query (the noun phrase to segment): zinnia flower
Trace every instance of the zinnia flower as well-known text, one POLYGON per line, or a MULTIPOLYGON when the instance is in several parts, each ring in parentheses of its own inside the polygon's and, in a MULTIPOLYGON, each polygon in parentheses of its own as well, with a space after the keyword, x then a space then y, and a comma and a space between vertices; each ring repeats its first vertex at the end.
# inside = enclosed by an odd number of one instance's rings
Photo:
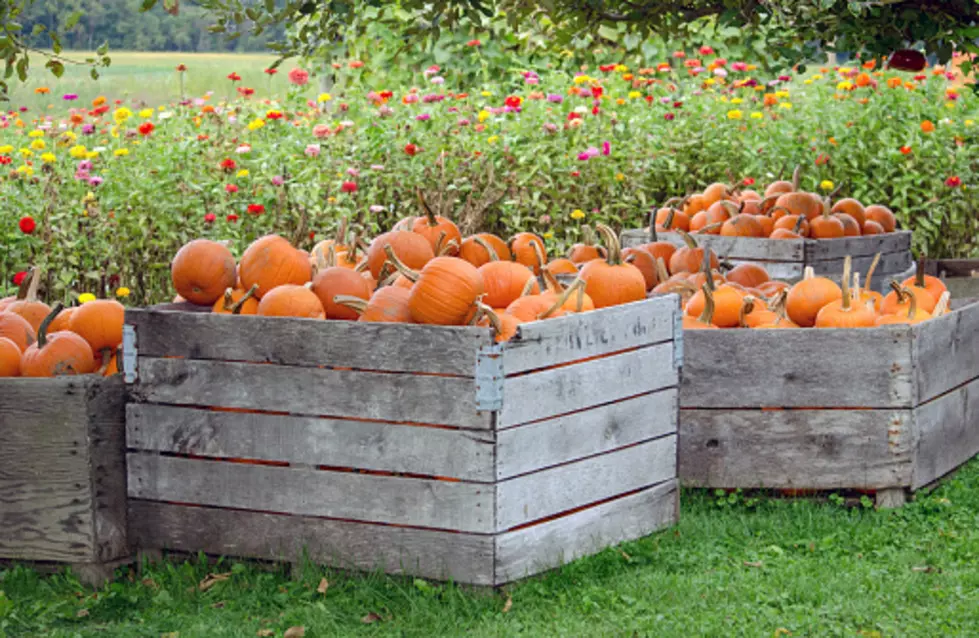
POLYGON ((318 157, 320 153, 321 148, 319 144, 308 144, 305 149, 305 155, 312 158, 318 157))
POLYGON ((249 204, 247 207, 247 212, 252 214, 259 215, 265 212, 265 207, 261 204, 249 204))
POLYGON ((419 149, 414 143, 409 143, 404 146, 404 152, 408 155, 412 157, 416 155, 419 149))
POLYGON ((230 223, 235 223, 239 218, 238 214, 232 213, 227 215, 226 220, 230 223))
POLYGON ((208 213, 204 215, 204 222, 210 224, 216 221, 216 215, 213 213, 208 213))
POLYGON ((143 136, 148 136, 151 134, 155 127, 153 123, 149 121, 145 121, 147 122, 142 123, 138 128, 139 133, 143 136))
POLYGON ((961 179, 957 176, 950 176, 945 180, 945 184, 947 187, 954 188, 961 186, 961 179))
POLYGON ((241 81, 241 76, 234 72, 231 72, 226 78, 233 82, 241 81))
POLYGON ((14 274, 12 281, 14 286, 20 286, 23 282, 27 275, 27 271, 21 271, 14 274))
POLYGON ((465 44, 469 47, 478 47, 482 45, 481 41, 477 39, 474 39, 469 41, 465 44))
POLYGON ((76 94, 64 94, 63 96, 63 100, 69 101, 73 101, 78 99, 78 95, 76 94))
POLYGON ((278 71, 278 69, 274 68, 266 68, 263 73, 270 75, 270 76, 275 75, 278 71))
POLYGON ((358 189, 357 183, 350 181, 344 181, 341 186, 341 192, 346 193, 355 193, 358 189))
POLYGON ((36 222, 31 216, 25 216, 20 219, 19 224, 19 228, 23 233, 28 234, 33 233, 36 227, 36 222))
POLYGON ((220 168, 226 172, 230 172, 234 171, 237 167, 237 163, 232 158, 226 158, 219 163, 220 168))
POLYGON ((912 150, 913 149, 909 146, 905 145, 900 147, 900 152, 905 155, 911 154, 912 150))
POLYGON ((318 138, 322 138, 326 137, 330 134, 331 130, 329 125, 325 124, 319 124, 314 127, 312 132, 314 137, 318 138))
POLYGON ((922 132, 927 133, 932 133, 935 129, 935 125, 930 120, 926 120, 921 123, 920 127, 922 132))
POLYGON ((186 65, 182 64, 178 64, 176 68, 176 71, 181 72, 185 72, 187 69, 186 65))
POLYGON ((308 83, 309 73, 301 68, 294 68, 288 72, 288 78, 291 83, 297 86, 303 86, 308 83))

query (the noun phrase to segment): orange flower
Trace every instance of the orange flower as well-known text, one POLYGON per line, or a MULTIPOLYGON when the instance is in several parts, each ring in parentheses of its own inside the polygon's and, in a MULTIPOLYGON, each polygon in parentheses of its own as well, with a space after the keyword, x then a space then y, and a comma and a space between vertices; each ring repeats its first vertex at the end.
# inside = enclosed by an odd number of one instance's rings
POLYGON ((935 126, 930 120, 926 120, 921 123, 920 127, 923 133, 930 133, 935 130, 935 126))
POLYGON ((892 89, 902 87, 902 80, 898 77, 892 77, 887 80, 887 86, 892 89))
POLYGON ((868 61, 863 63, 862 67, 865 69, 870 70, 874 69, 876 65, 876 60, 870 60, 868 61))
POLYGON ((915 83, 909 82, 905 82, 904 84, 904 88, 910 91, 913 91, 916 87, 915 83))
POLYGON ((861 87, 865 87, 871 84, 871 79, 869 75, 865 73, 860 73, 857 77, 855 81, 856 86, 861 87))
POLYGON ((215 110, 213 106, 211 105, 204 105, 201 110, 202 113, 213 113, 215 110))
POLYGON ((38 87, 34 89, 35 94, 40 94, 42 95, 50 93, 50 89, 47 87, 38 87))
POLYGON ((777 96, 773 93, 764 93, 764 106, 773 106, 777 104, 778 100, 777 96))
POLYGON ((74 124, 79 124, 83 122, 84 118, 83 114, 77 113, 73 113, 70 117, 71 122, 74 124))
POLYGON ((866 105, 869 101, 868 98, 860 98, 859 100, 858 98, 858 103, 862 105, 866 105))

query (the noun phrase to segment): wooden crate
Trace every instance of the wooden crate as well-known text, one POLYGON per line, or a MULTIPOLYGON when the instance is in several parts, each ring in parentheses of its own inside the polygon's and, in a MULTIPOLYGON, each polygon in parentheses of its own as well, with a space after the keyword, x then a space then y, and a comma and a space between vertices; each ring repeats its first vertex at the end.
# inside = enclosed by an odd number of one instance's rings
MULTIPOLYGON (((888 234, 824 240, 799 239, 795 240, 778 240, 744 237, 731 237, 703 234, 694 235, 698 244, 710 247, 719 257, 732 263, 753 262, 764 266, 772 278, 792 281, 802 278, 804 267, 812 266, 817 275, 839 278, 842 274, 844 258, 851 255, 854 272, 866 273, 876 253, 881 252, 881 259, 874 274, 871 287, 878 291, 886 290, 890 279, 902 280, 914 273, 914 264, 910 249, 912 232, 902 230, 888 234)), ((648 230, 629 230, 622 233, 621 241, 624 247, 636 246, 651 241, 648 230)), ((679 246, 685 243, 678 233, 658 233, 659 239, 679 246)))
POLYGON ((113 567, 130 555, 126 522, 125 422, 126 389, 121 377, 104 378, 95 374, 47 379, 23 378, 0 379, 0 526, 0 561, 28 561, 45 567, 67 562, 83 581, 96 585, 111 576, 113 567))
POLYGON ((503 346, 494 343, 488 329, 240 317, 153 310, 127 310, 127 352, 139 352, 127 422, 131 532, 139 547, 293 561, 303 558, 344 568, 373 569, 482 585, 497 585, 551 568, 618 542, 645 535, 677 521, 676 428, 679 341, 677 300, 673 296, 521 326, 517 338, 503 346))
POLYGON ((853 330, 749 330, 689 331, 685 334, 681 394, 679 477, 685 486, 720 488, 772 488, 828 491, 853 489, 877 491, 880 504, 902 504, 907 494, 935 481, 979 454, 979 304, 973 302, 944 316, 916 326, 895 326, 853 330))

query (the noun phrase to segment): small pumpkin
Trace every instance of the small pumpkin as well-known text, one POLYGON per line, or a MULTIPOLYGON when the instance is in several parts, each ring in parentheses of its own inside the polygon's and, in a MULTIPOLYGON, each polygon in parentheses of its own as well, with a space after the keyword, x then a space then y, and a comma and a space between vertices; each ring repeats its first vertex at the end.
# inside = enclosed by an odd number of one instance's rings
POLYGON ((633 265, 623 261, 619 241, 612 229, 599 223, 596 227, 606 245, 608 255, 606 259, 596 259, 585 264, 580 273, 581 280, 585 282, 585 291, 594 302, 596 308, 603 308, 645 299, 646 291, 646 281, 641 271, 633 265))
POLYGON ((171 278, 173 285, 179 296, 191 303, 199 305, 211 305, 221 297, 227 288, 235 286, 237 275, 234 257, 229 249, 223 244, 205 239, 196 239, 180 247, 171 264, 171 278))
POLYGON ((845 228, 843 223, 840 218, 830 215, 828 203, 823 209, 820 215, 810 218, 810 236, 814 239, 833 239, 845 237, 845 228))
POLYGON ((489 233, 482 233, 463 239, 458 256, 478 268, 487 262, 496 260, 511 261, 511 254, 509 248, 503 240, 497 236, 489 233))
POLYGON ((730 282, 739 284, 746 288, 757 288, 771 281, 766 269, 758 264, 746 262, 737 265, 726 273, 726 279, 730 282))
POLYGON ((494 308, 504 308, 526 292, 530 294, 540 293, 540 288, 532 271, 527 267, 519 263, 511 261, 491 261, 479 267, 479 273, 482 279, 484 295, 483 302, 487 305, 494 308))
POLYGON ((319 319, 325 319, 325 312, 319 297, 310 290, 312 284, 308 283, 304 285, 290 284, 284 284, 276 287, 267 292, 262 298, 257 309, 257 315, 266 316, 289 317, 319 319))
POLYGON ((720 230, 720 236, 743 237, 761 237, 765 236, 763 225, 756 216, 748 214, 741 213, 732 217, 724 222, 720 230))
POLYGON ((788 210, 791 214, 804 216, 811 222, 817 217, 822 216, 825 207, 819 197, 814 194, 806 192, 797 191, 780 195, 775 203, 775 207, 784 208, 788 210))
POLYGON ((337 304, 333 299, 338 295, 357 297, 367 301, 371 296, 372 289, 368 281, 359 273, 353 270, 338 266, 332 263, 335 256, 331 248, 324 262, 324 267, 317 272, 312 282, 311 290, 320 300, 327 319, 356 321, 360 315, 354 310, 345 305, 337 304))
POLYGON ((842 298, 842 290, 836 283, 826 277, 815 277, 812 266, 806 266, 803 280, 791 287, 787 299, 786 307, 789 318, 801 327, 812 327, 820 310, 826 305, 842 298))
POLYGON ((41 323, 52 310, 48 305, 38 299, 37 291, 41 277, 40 271, 34 267, 29 274, 30 281, 26 288, 22 286, 18 292, 16 300, 7 305, 5 312, 16 314, 24 318, 36 332, 39 328, 41 323))
POLYGON ((545 293, 524 295, 515 300, 506 308, 505 313, 510 315, 525 323, 551 318, 561 317, 565 314, 564 306, 572 296, 585 286, 584 282, 579 279, 558 296, 545 293))
POLYGON ((903 286, 894 281, 889 283, 892 290, 882 298, 880 310, 881 314, 900 314, 906 312, 910 306, 909 296, 915 297, 917 307, 927 313, 931 313, 937 304, 937 300, 927 289, 913 285, 903 286))
POLYGON ((922 254, 918 260, 915 275, 902 282, 902 286, 913 286, 927 290, 936 300, 940 299, 943 293, 947 291, 947 288, 940 278, 925 274, 926 257, 922 254))
POLYGON ((654 258, 651 254, 640 247, 625 248, 621 251, 625 262, 631 264, 640 270, 645 280, 647 292, 656 286, 659 282, 656 270, 656 263, 654 258))
POLYGON ((99 355, 105 351, 113 352, 122 344, 122 336, 125 313, 125 307, 120 303, 114 300, 97 299, 83 304, 73 311, 69 325, 71 331, 79 335, 87 341, 95 354, 99 355))
POLYGON ((383 280, 382 271, 387 260, 386 246, 390 245, 392 249, 402 263, 410 269, 421 269, 429 261, 435 257, 434 251, 431 244, 419 234, 408 231, 396 230, 376 236, 369 246, 367 253, 368 266, 373 277, 379 281, 383 280))
POLYGON ((660 231, 664 232, 678 230, 689 231, 690 221, 690 217, 682 210, 670 207, 669 202, 662 208, 658 209, 654 217, 652 231, 660 231))
POLYGON ((21 370, 22 349, 13 341, 5 337, 0 337, 0 378, 7 377, 16 377, 20 376, 21 370))
POLYGON ((519 325, 523 322, 516 317, 507 313, 498 313, 487 305, 477 302, 480 318, 478 325, 491 327, 493 331, 495 341, 499 343, 508 341, 516 335, 519 325))
POLYGON ((814 325, 818 328, 861 328, 874 327, 878 315, 865 303, 852 303, 849 284, 852 270, 852 263, 850 255, 845 257, 841 282, 841 298, 824 305, 817 314, 814 325))
POLYGON ((448 325, 463 325, 474 315, 475 303, 484 293, 483 280, 479 269, 459 258, 443 256, 434 258, 423 267, 410 291, 409 306, 414 321, 423 324, 448 325))
POLYGON ((95 357, 89 344, 85 339, 71 331, 64 331, 49 335, 47 331, 51 323, 64 306, 59 301, 39 326, 37 342, 27 348, 23 353, 21 359, 21 375, 25 377, 50 377, 68 375, 88 374, 94 372, 96 368, 95 357))
POLYGON ((509 246, 513 259, 517 262, 533 270, 535 275, 540 275, 540 270, 543 265, 547 263, 547 254, 546 247, 542 239, 535 234, 527 232, 522 232, 516 234, 510 241, 509 246))
POLYGON ((568 256, 571 262, 577 265, 583 264, 593 260, 606 257, 606 252, 604 248, 596 244, 596 239, 595 234, 591 227, 587 225, 583 225, 581 229, 583 241, 572 246, 568 256))
POLYGON ((880 225, 884 233, 888 233, 895 232, 897 223, 896 217, 892 211, 884 205, 874 205, 866 206, 865 210, 866 222, 873 221, 880 225))
MULTIPOLYGON (((258 286, 254 296, 260 300, 273 289, 286 285, 300 287, 311 280, 312 272, 308 254, 294 247, 287 239, 278 235, 270 234, 257 239, 247 248, 242 256, 239 268, 241 287, 249 290, 254 284, 258 286)), ((234 287, 234 282, 222 286, 219 296, 229 287, 234 287)), ((213 304, 216 297, 207 303, 213 304)))
POLYGON ((868 220, 864 222, 862 230, 864 235, 872 235, 883 234, 886 232, 882 226, 877 222, 872 220, 868 220))
POLYGON ((713 294, 706 282, 698 294, 703 294, 704 301, 703 310, 699 316, 695 317, 685 314, 682 318, 682 326, 684 330, 707 329, 719 329, 713 324, 714 302, 713 294))
POLYGON ((462 243, 462 236, 456 224, 447 218, 436 214, 429 205, 419 188, 416 193, 424 213, 412 221, 410 229, 423 237, 428 241, 436 255, 440 254, 443 248, 447 249, 450 254, 457 254, 462 243))
POLYGON ((255 315, 257 312, 259 301, 253 297, 257 289, 257 283, 248 290, 227 288, 221 299, 216 302, 212 308, 212 312, 219 314, 246 315, 255 315))
POLYGON ((668 263, 670 273, 674 274, 682 272, 695 273, 699 271, 704 261, 704 255, 706 251, 710 256, 710 268, 715 269, 719 267, 719 262, 712 250, 699 247, 691 235, 681 231, 678 231, 684 241, 685 245, 677 248, 671 257, 668 263))
MULTIPOLYGON (((638 247, 650 253, 654 260, 659 259, 663 259, 664 263, 668 264, 676 250, 676 246, 672 243, 668 241, 664 241, 659 239, 657 230, 654 226, 650 231, 651 235, 651 241, 638 247)), ((687 229, 682 229, 685 233, 687 229)))
MULTIPOLYGON (((715 288, 715 282, 713 277, 707 277, 705 272, 705 280, 701 288, 686 304, 685 312, 688 316, 696 317, 702 314, 707 302, 707 294, 703 291, 708 289, 713 300, 712 323, 721 328, 730 328, 738 326, 745 294, 736 287, 729 284, 723 284, 715 288)), ((708 268, 706 255, 704 269, 708 268)))
POLYGON ((744 295, 742 302, 742 306, 739 315, 738 325, 743 328, 755 328, 761 325, 769 324, 775 322, 779 319, 778 315, 772 310, 759 302, 759 300, 750 295, 744 295))
POLYGON ((553 275, 577 275, 578 271, 578 267, 570 260, 565 258, 559 258, 550 261, 545 265, 543 271, 549 272, 553 275))
POLYGON ((788 290, 780 291, 768 306, 775 313, 776 317, 773 321, 762 323, 756 326, 755 329, 774 329, 799 328, 799 326, 788 318, 786 309, 788 290))
POLYGON ((76 309, 72 306, 61 311, 49 327, 48 332, 50 334, 66 330, 70 330, 70 318, 76 309))
POLYGON ((397 323, 413 323, 409 303, 410 293, 409 289, 390 286, 379 288, 366 302, 362 298, 340 295, 334 296, 334 303, 344 305, 360 315, 357 321, 366 322, 397 323))
POLYGON ((7 338, 14 342, 22 352, 36 341, 36 332, 27 320, 19 315, 11 313, 0 312, 0 337, 7 338))
POLYGON ((866 221, 865 210, 862 204, 857 200, 853 198, 844 198, 839 200, 832 206, 831 211, 832 214, 842 213, 848 215, 858 223, 861 229, 866 221))
POLYGON ((932 319, 932 315, 918 307, 916 296, 910 292, 906 287, 898 286, 895 291, 900 300, 899 303, 907 308, 907 312, 902 311, 890 314, 884 314, 877 318, 875 325, 916 324, 932 319))

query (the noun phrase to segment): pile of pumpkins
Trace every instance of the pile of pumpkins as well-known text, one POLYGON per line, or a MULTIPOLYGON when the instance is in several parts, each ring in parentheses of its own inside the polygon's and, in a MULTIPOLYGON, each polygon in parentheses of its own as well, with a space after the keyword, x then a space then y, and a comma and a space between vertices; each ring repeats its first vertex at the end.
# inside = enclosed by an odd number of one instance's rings
POLYGON ((424 215, 407 218, 369 242, 340 223, 336 237, 319 242, 308 253, 277 234, 261 237, 248 246, 237 263, 229 248, 221 243, 199 238, 183 245, 171 263, 172 282, 178 295, 175 301, 210 307, 216 313, 358 321, 451 325, 480 325, 493 327, 498 341, 510 340, 522 323, 643 300, 658 282, 653 255, 637 249, 622 250, 614 232, 603 224, 596 227, 604 245, 598 245, 592 233, 588 240, 573 247, 568 258, 549 260, 544 241, 534 233, 520 232, 508 241, 487 232, 464 237, 455 223, 425 207, 424 215))
POLYGON ((734 188, 722 183, 711 184, 703 192, 669 200, 655 213, 655 230, 713 234, 723 236, 780 239, 832 239, 855 236, 872 235, 896 232, 897 226, 895 215, 888 207, 876 204, 865 206, 853 198, 843 198, 833 202, 832 195, 824 197, 799 189, 799 175, 797 169, 792 181, 780 180, 772 183, 760 194, 754 190, 734 188))
POLYGON ((119 302, 112 300, 94 300, 72 308, 64 308, 60 301, 52 307, 38 299, 38 286, 42 276, 37 269, 32 269, 22 283, 16 296, 0 300, 0 377, 46 377, 98 373, 108 376, 118 373, 117 361, 122 339, 125 309, 119 302))

